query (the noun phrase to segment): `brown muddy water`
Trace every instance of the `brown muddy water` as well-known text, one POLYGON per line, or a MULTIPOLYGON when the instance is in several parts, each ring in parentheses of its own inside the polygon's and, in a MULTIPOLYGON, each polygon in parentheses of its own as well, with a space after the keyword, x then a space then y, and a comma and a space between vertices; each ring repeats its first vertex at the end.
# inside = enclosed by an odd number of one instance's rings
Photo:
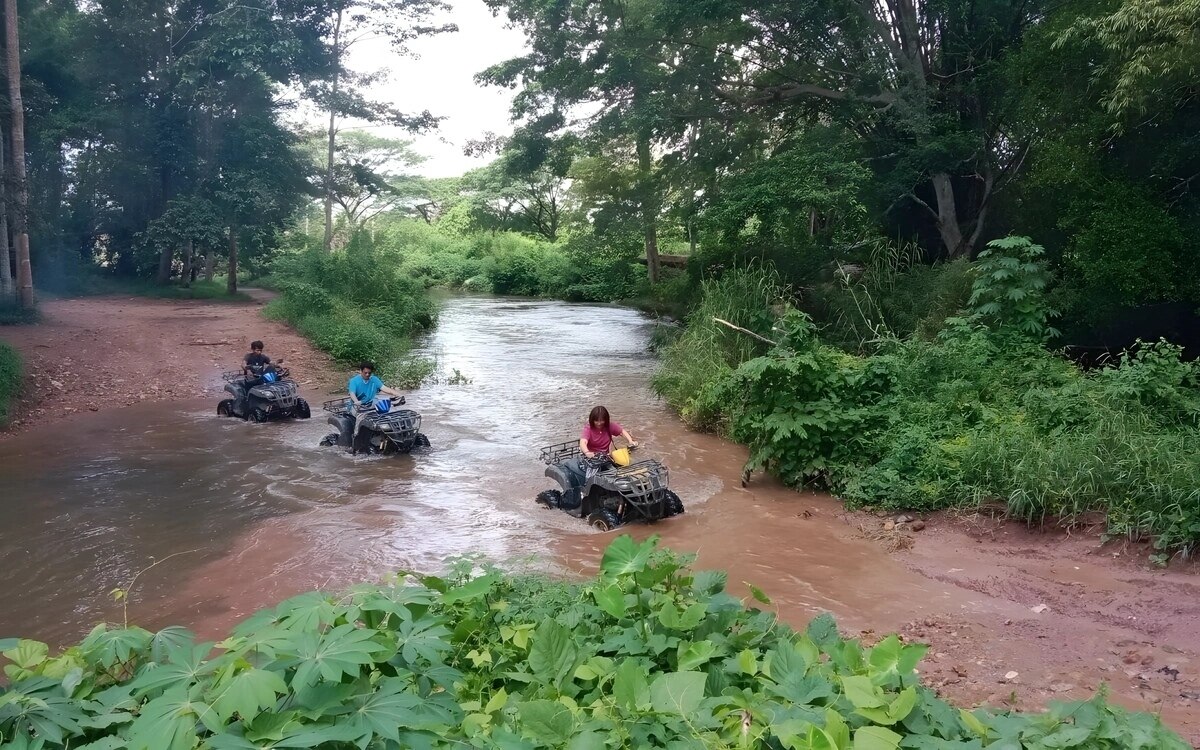
POLYGON ((63 643, 78 637, 100 620, 120 622, 125 614, 109 593, 134 581, 128 617, 150 628, 181 622, 211 637, 252 611, 299 591, 377 579, 397 569, 439 570, 453 556, 480 555, 506 565, 529 565, 568 576, 593 570, 610 535, 595 533, 576 518, 535 506, 533 496, 549 485, 537 456, 539 446, 575 437, 591 405, 602 404, 671 469, 671 482, 686 504, 687 514, 655 526, 630 528, 636 537, 658 532, 672 549, 699 553, 699 566, 730 569, 731 590, 745 594, 747 580, 770 592, 784 617, 796 621, 827 608, 837 611, 848 626, 896 627, 928 608, 981 610, 1004 605, 968 601, 966 592, 908 573, 873 544, 852 538, 829 499, 799 495, 760 478, 744 489, 739 482, 745 452, 718 439, 686 429, 648 387, 656 362, 647 347, 654 321, 621 307, 462 296, 446 300, 439 326, 424 345, 446 374, 458 370, 470 383, 429 385, 409 395, 409 405, 422 414, 432 449, 404 457, 352 457, 317 443, 329 431, 316 405, 329 394, 309 393, 315 417, 307 422, 257 425, 215 417, 215 403, 152 404, 87 416, 0 441, 0 633, 63 643))

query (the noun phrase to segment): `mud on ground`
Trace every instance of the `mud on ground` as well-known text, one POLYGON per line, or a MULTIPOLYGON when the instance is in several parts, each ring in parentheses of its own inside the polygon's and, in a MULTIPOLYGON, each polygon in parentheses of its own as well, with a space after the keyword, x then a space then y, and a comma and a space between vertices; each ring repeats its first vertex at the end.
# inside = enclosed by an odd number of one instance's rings
POLYGON ((223 388, 222 372, 237 369, 252 340, 264 340, 267 354, 277 360, 282 358, 302 387, 331 387, 342 377, 333 362, 286 325, 265 319, 259 312, 271 295, 263 290, 247 290, 252 299, 248 302, 178 301, 116 296, 42 301, 42 321, 33 325, 0 327, 0 339, 16 347, 25 362, 25 390, 3 435, 20 433, 30 425, 62 421, 80 412, 113 409, 148 401, 165 401, 212 397, 215 405, 223 388))

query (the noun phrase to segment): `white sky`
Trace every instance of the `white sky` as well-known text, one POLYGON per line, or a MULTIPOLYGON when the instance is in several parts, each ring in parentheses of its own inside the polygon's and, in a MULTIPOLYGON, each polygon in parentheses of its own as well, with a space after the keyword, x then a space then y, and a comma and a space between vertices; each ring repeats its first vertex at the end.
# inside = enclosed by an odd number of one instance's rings
MULTIPOLYGON (((448 0, 452 8, 444 20, 458 24, 459 32, 418 39, 411 47, 417 58, 400 58, 382 41, 364 41, 351 48, 348 62, 351 69, 366 73, 386 67, 392 74, 371 92, 373 98, 391 103, 403 112, 414 113, 427 109, 435 115, 445 117, 439 129, 427 135, 414 136, 400 129, 378 126, 367 126, 376 134, 413 140, 415 150, 428 158, 416 171, 428 177, 456 176, 486 163, 495 157, 469 158, 462 153, 465 144, 489 131, 507 135, 512 131, 509 106, 515 91, 494 87, 479 87, 473 80, 474 75, 493 64, 522 54, 527 47, 523 32, 505 27, 505 18, 495 18, 481 0, 448 0)), ((348 121, 342 124, 342 130, 356 127, 355 123, 348 121)))

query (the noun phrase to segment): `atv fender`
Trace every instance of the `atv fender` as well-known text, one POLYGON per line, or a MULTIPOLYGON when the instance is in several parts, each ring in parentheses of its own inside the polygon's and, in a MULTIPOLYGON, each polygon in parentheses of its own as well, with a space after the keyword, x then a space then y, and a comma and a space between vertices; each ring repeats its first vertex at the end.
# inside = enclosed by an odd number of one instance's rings
POLYGON ((240 400, 244 395, 244 389, 233 384, 226 384, 224 387, 224 391, 229 393, 233 396, 235 400, 240 400))
POLYGON ((327 423, 332 426, 337 430, 339 436, 338 445, 344 447, 350 447, 355 423, 354 417, 346 415, 335 415, 327 417, 327 423))
POLYGON ((551 479, 559 484, 564 493, 572 489, 570 474, 560 465, 548 465, 544 473, 546 477, 551 479))

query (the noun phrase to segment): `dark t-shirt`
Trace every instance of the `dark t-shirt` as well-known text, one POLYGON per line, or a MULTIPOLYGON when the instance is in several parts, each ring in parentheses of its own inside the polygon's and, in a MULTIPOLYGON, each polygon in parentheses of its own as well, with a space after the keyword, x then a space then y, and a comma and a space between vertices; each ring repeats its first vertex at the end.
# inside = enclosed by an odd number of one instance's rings
POLYGON ((245 356, 245 367, 261 367, 270 364, 271 361, 269 357, 263 354, 255 353, 250 353, 245 356))

